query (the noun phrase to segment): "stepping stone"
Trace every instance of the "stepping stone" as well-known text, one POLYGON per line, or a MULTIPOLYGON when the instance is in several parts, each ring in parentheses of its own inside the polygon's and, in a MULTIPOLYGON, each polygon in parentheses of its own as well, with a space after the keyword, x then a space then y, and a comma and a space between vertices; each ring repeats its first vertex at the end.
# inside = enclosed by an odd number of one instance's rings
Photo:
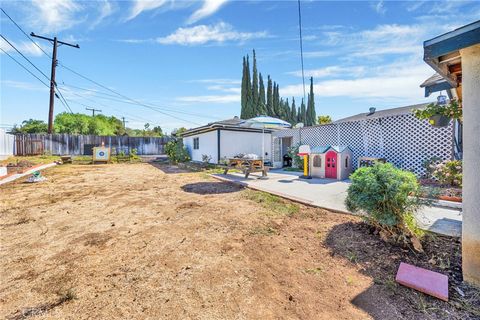
POLYGON ((401 262, 396 277, 396 282, 424 293, 448 302, 448 276, 425 269, 401 262))

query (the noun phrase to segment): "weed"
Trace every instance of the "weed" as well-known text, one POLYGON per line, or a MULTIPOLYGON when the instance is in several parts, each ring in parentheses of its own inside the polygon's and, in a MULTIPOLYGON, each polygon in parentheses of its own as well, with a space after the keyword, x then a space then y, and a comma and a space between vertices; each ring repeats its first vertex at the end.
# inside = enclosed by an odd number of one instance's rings
POLYGON ((60 296, 59 297, 58 303, 61 304, 68 301, 78 299, 78 298, 75 292, 71 287, 64 292, 58 292, 56 293, 60 296))
POLYGON ((317 268, 305 269, 306 274, 307 273, 312 274, 319 274, 323 272, 323 269, 320 267, 315 267, 317 268))
POLYGON ((251 235, 264 235, 266 236, 279 235, 279 231, 276 229, 272 227, 257 227, 253 229, 250 232, 251 235))
POLYGON ((244 191, 244 197, 249 200, 259 203, 262 207, 268 210, 267 215, 285 215, 290 216, 299 212, 300 207, 296 204, 283 199, 279 197, 265 192, 249 190, 244 191))
POLYGON ((347 285, 350 286, 354 284, 354 280, 351 276, 347 276, 345 279, 347 285))
POLYGON ((358 258, 356 254, 356 253, 348 251, 346 255, 348 260, 352 263, 356 263, 355 264, 358 262, 358 258))

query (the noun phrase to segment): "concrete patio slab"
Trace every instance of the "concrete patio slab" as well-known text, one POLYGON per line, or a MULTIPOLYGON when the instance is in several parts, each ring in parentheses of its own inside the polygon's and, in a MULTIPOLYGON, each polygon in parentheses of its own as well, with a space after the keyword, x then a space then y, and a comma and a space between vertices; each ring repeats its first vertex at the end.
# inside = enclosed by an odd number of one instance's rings
MULTIPOLYGON (((347 195, 347 191, 350 181, 348 180, 341 181, 330 179, 319 179, 315 178, 307 180, 299 178, 303 174, 299 172, 289 172, 281 170, 271 170, 266 179, 260 179, 260 175, 252 174, 246 180, 243 174, 239 173, 233 173, 225 175, 221 174, 214 174, 213 177, 224 181, 228 181, 240 184, 250 188, 274 194, 291 200, 337 212, 352 214, 347 209, 344 203, 347 195)), ((453 208, 435 207, 423 207, 420 211, 415 214, 420 227, 425 230, 445 235, 458 237, 461 236, 462 220, 462 214, 460 210, 453 208)))

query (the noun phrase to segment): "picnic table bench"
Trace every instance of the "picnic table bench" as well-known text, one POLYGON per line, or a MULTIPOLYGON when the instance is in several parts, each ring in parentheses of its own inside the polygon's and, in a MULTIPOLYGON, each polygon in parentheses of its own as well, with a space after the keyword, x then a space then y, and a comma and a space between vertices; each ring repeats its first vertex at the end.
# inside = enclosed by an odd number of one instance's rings
POLYGON ((224 170, 224 174, 226 175, 230 169, 236 169, 241 171, 245 174, 245 178, 248 178, 249 174, 255 172, 262 172, 262 177, 266 177, 270 167, 263 165, 263 159, 250 159, 234 158, 230 158, 225 166, 221 166, 224 170))

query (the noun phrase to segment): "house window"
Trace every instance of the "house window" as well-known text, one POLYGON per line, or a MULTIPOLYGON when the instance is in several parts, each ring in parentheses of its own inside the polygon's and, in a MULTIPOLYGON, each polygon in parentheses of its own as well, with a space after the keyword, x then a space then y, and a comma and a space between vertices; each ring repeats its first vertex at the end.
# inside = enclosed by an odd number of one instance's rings
POLYGON ((322 163, 321 165, 321 156, 317 155, 315 155, 313 159, 313 166, 316 167, 321 167, 322 163))
POLYGON ((345 159, 345 168, 348 168, 348 163, 349 159, 348 155, 345 159))
POLYGON ((193 139, 193 149, 195 149, 195 150, 199 149, 199 137, 197 137, 193 139))

